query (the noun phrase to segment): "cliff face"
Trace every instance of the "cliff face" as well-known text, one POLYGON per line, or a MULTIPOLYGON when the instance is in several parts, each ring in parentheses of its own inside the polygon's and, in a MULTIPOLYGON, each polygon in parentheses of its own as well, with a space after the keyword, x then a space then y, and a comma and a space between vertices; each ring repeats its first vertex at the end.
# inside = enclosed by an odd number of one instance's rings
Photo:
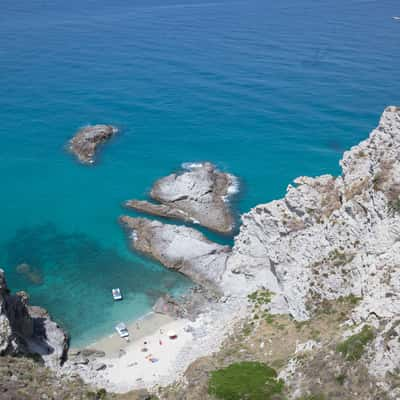
POLYGON ((326 175, 315 178, 301 177, 288 187, 286 195, 283 199, 257 206, 242 217, 242 226, 235 242, 224 279, 226 290, 239 294, 263 286, 276 294, 272 300, 270 307, 272 313, 288 313, 298 320, 308 319, 322 302, 353 294, 361 299, 348 324, 370 323, 378 329, 377 337, 370 346, 370 372, 383 378, 388 371, 393 373, 400 360, 400 345, 398 341, 400 318, 400 108, 389 107, 384 111, 378 126, 367 139, 345 153, 341 161, 342 175, 338 177, 326 175))
POLYGON ((11 294, 7 286, 3 270, 0 269, 0 355, 37 355, 41 357, 45 364, 52 367, 56 367, 61 364, 65 357, 68 345, 67 337, 60 327, 53 321, 45 310, 39 307, 29 306, 27 293, 19 292, 15 294, 11 294))

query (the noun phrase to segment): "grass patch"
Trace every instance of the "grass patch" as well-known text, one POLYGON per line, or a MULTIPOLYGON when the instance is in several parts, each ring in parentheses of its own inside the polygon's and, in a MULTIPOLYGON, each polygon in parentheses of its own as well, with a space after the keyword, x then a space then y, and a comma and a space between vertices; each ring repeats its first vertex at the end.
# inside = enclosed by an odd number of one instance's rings
POLYGON ((226 400, 271 400, 279 399, 284 387, 284 382, 277 378, 277 374, 275 370, 265 364, 257 362, 243 362, 232 364, 225 368, 211 372, 208 389, 208 393, 215 396, 219 399, 226 400))
POLYGON ((351 294, 347 296, 343 296, 339 298, 339 301, 343 303, 343 302, 346 303, 353 305, 357 305, 362 299, 363 298, 353 295, 355 294, 351 294))
POLYGON ((260 289, 248 295, 248 297, 249 301, 256 305, 260 305, 258 306, 269 304, 271 300, 272 294, 269 290, 260 289))
POLYGON ((390 216, 394 216, 399 213, 400 213, 400 199, 398 198, 388 202, 388 213, 390 216))
POLYGON ((360 333, 351 336, 344 341, 338 344, 336 350, 344 356, 346 360, 351 361, 355 361, 360 359, 364 352, 366 344, 373 340, 375 335, 371 326, 365 325, 362 329, 360 333))
POLYGON ((343 385, 346 378, 346 375, 342 374, 338 374, 340 375, 335 376, 335 380, 341 385, 343 385))

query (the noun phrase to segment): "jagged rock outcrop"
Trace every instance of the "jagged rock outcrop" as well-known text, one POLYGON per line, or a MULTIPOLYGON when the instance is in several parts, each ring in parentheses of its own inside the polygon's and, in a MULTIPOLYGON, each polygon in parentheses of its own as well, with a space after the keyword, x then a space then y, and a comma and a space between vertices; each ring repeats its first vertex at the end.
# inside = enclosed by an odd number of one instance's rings
POLYGON ((212 163, 206 163, 190 164, 182 173, 174 173, 155 182, 149 196, 160 204, 156 204, 146 201, 131 200, 124 203, 128 207, 149 214, 198 224, 220 233, 231 233, 234 227, 234 220, 227 198, 236 191, 237 180, 233 175, 221 172, 212 163))
POLYGON ((119 219, 128 232, 130 236, 132 246, 134 249, 143 253, 162 263, 166 267, 180 272, 188 277, 194 282, 213 290, 220 291, 219 284, 225 271, 227 258, 230 250, 229 246, 223 246, 212 242, 206 239, 204 235, 192 228, 167 224, 142 218, 135 218, 124 216, 119 219))
MULTIPOLYGON (((325 299, 333 299, 351 294, 362 298, 347 324, 353 326, 367 322, 375 326, 377 333, 367 352, 370 373, 382 380, 380 384, 388 390, 387 374, 397 374, 400 363, 400 350, 397 344, 398 327, 395 323, 400 314, 400 107, 388 107, 384 112, 376 129, 371 133, 369 138, 345 153, 341 161, 342 175, 337 177, 326 175, 315 178, 301 177, 295 180, 295 185, 289 185, 284 199, 257 206, 241 218, 243 223, 237 237, 223 279, 225 291, 240 294, 253 290, 257 287, 263 286, 276 293, 270 305, 271 313, 289 313, 297 320, 306 320, 325 299)), ((393 399, 400 395, 397 389, 392 391, 393 399)))
POLYGON ((110 125, 99 125, 88 126, 81 129, 77 132, 73 138, 69 141, 68 146, 69 150, 74 154, 81 163, 86 164, 93 164, 96 151, 99 146, 107 141, 118 132, 118 129, 110 125))
POLYGON ((66 335, 58 325, 52 320, 47 312, 42 308, 28 305, 28 295, 24 292, 19 292, 15 294, 11 294, 7 286, 3 270, 0 269, 0 355, 24 355, 35 354, 40 356, 48 366, 55 367, 61 364, 65 358, 68 346, 68 340, 66 335))

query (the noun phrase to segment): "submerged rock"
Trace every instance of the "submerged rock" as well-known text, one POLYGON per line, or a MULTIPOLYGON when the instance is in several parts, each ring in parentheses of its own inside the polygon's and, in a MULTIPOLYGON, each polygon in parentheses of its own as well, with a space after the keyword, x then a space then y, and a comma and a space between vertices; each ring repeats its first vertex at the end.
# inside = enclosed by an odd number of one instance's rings
POLYGON ((0 355, 24 355, 35 354, 40 356, 48 366, 55 367, 61 364, 65 358, 68 346, 68 339, 66 335, 62 330, 50 317, 46 310, 38 307, 28 305, 28 295, 24 292, 19 292, 13 295, 8 288, 5 280, 4 271, 0 269, 0 355))
POLYGON ((128 207, 149 214, 198 224, 220 233, 231 233, 234 227, 234 221, 229 204, 226 200, 237 188, 237 178, 230 174, 224 173, 218 170, 210 163, 192 164, 182 173, 174 173, 155 182, 149 196, 160 204, 156 204, 146 201, 131 200, 124 203, 128 207))
POLYGON ((95 125, 81 128, 69 142, 69 149, 77 158, 82 164, 90 164, 94 163, 94 159, 97 147, 107 141, 118 132, 118 129, 110 125, 95 125))
POLYGON ((152 310, 156 313, 173 316, 173 317, 177 317, 180 316, 181 312, 181 308, 182 308, 178 301, 176 301, 173 297, 168 294, 166 294, 158 298, 156 302, 152 308, 152 310))
POLYGON ((17 264, 16 271, 27 279, 32 283, 39 285, 43 283, 43 278, 39 269, 32 266, 26 263, 22 263, 18 265, 17 264))
POLYGON ((154 221, 143 218, 135 218, 124 216, 119 219, 129 233, 133 248, 151 257, 160 262, 166 267, 180 272, 188 277, 194 282, 207 287, 211 289, 219 291, 219 284, 226 267, 226 261, 230 250, 229 246, 224 246, 211 242, 202 234, 196 230, 188 227, 165 224, 158 221, 154 221))

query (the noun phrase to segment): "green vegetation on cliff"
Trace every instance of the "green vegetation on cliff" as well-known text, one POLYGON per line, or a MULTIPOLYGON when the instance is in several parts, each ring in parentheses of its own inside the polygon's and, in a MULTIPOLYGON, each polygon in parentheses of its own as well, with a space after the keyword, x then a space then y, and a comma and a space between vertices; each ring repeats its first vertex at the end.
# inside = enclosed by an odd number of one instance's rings
POLYGON ((278 379, 276 371, 263 363, 257 362, 239 362, 222 369, 217 370, 212 372, 209 384, 209 394, 214 394, 217 398, 225 400, 239 400, 243 399, 250 400, 262 400, 277 399, 276 395, 282 393, 284 384, 282 380, 278 379))
POLYGON ((373 330, 369 325, 365 325, 359 333, 351 336, 342 342, 337 345, 337 351, 341 353, 347 361, 354 361, 359 360, 362 356, 364 352, 365 347, 368 342, 372 341, 375 335, 373 330))

